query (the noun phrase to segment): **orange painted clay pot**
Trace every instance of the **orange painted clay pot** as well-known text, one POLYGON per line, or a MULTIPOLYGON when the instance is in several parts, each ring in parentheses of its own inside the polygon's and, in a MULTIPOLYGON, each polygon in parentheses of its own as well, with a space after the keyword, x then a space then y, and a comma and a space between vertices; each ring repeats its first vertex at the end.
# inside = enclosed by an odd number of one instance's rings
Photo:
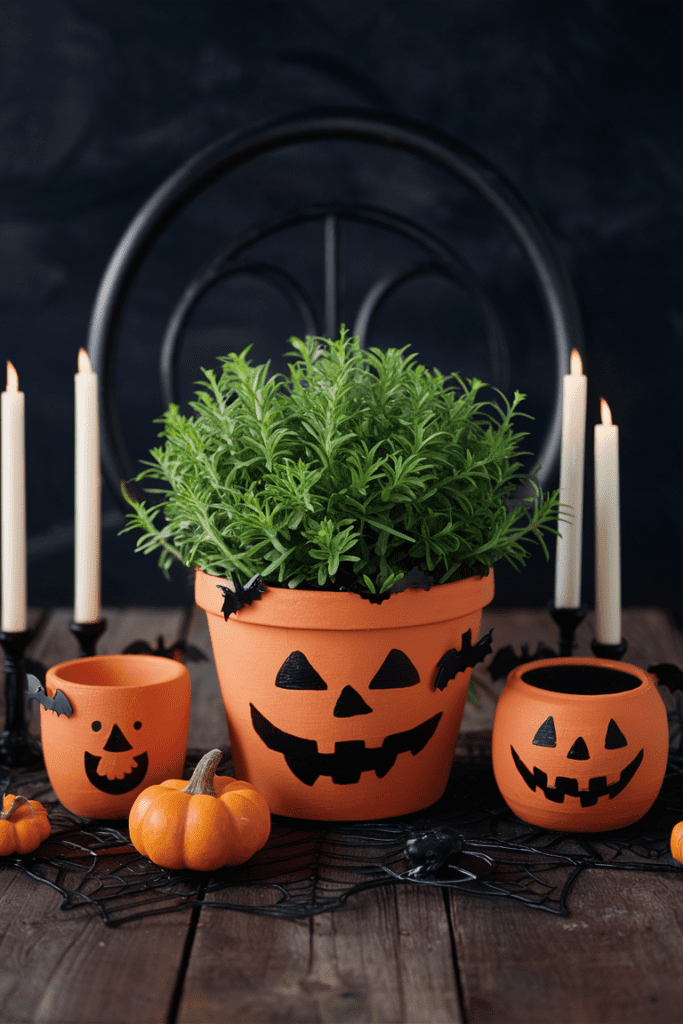
POLYGON ((51 698, 58 690, 65 694, 74 711, 69 715, 41 707, 41 735, 47 772, 56 795, 67 809, 82 816, 101 819, 126 817, 137 795, 145 788, 172 778, 182 778, 186 754, 190 704, 190 680, 186 667, 173 659, 150 655, 123 654, 86 657, 58 664, 46 672, 46 691, 51 698))
POLYGON ((669 739, 666 711, 651 674, 632 665, 604 659, 572 657, 542 660, 522 665, 511 672, 497 704, 492 735, 493 770, 499 790, 511 810, 528 823, 552 830, 590 832, 618 829, 636 823, 652 806, 660 790, 667 763, 669 739))
POLYGON ((493 598, 493 575, 393 595, 381 604, 373 604, 353 593, 268 588, 261 598, 225 618, 222 612, 226 582, 197 570, 195 597, 206 613, 226 712, 236 777, 249 781, 265 797, 272 813, 312 819, 365 820, 406 814, 429 806, 443 795, 449 775, 471 672, 469 667, 447 680, 438 663, 446 654, 478 639, 482 610, 493 598))

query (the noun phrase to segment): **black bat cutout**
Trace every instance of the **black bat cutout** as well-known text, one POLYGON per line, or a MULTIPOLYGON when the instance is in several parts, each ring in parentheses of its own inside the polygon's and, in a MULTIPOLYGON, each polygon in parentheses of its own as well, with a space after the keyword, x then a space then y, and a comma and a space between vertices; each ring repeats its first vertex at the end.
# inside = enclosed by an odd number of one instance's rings
POLYGON ((46 709, 53 711, 58 715, 62 714, 69 717, 73 714, 73 708, 65 694, 61 690, 57 689, 53 698, 49 697, 38 678, 28 673, 26 693, 28 700, 35 700, 42 704, 46 709))
POLYGON ((367 600, 371 603, 376 604, 380 604, 391 597, 391 589, 382 593, 373 593, 368 590, 361 590, 357 592, 362 599, 367 600))
POLYGON ((683 691, 683 671, 676 665, 669 663, 662 663, 648 667, 647 671, 656 676, 659 683, 664 685, 672 692, 679 690, 683 691))
POLYGON ((500 649, 496 654, 488 667, 489 674, 495 680, 506 676, 514 669, 520 665, 534 661, 557 657, 557 652, 540 641, 534 654, 530 654, 528 644, 521 644, 521 655, 517 655, 513 647, 508 645, 500 649))
POLYGON ((256 600, 260 600, 266 588, 259 580, 259 574, 254 575, 243 587, 235 574, 233 574, 233 583, 234 589, 218 584, 217 588, 223 592, 224 600, 221 610, 226 622, 230 614, 237 611, 245 605, 250 605, 256 600))
POLYGON ((423 571, 419 566, 415 565, 398 581, 391 586, 390 593, 399 593, 409 588, 415 589, 420 588, 428 591, 434 583, 434 578, 423 571))
POLYGON ((155 648, 145 641, 139 640, 132 643, 124 649, 123 654, 149 654, 168 658, 180 661, 188 660, 194 662, 208 660, 202 650, 184 640, 177 640, 168 647, 165 646, 163 636, 158 635, 155 648))
POLYGON ((491 651, 491 645, 492 627, 476 644, 472 645, 472 636, 470 628, 463 634, 461 650, 451 649, 438 662, 439 671, 435 683, 435 689, 444 690, 449 681, 469 667, 473 667, 484 659, 491 651))

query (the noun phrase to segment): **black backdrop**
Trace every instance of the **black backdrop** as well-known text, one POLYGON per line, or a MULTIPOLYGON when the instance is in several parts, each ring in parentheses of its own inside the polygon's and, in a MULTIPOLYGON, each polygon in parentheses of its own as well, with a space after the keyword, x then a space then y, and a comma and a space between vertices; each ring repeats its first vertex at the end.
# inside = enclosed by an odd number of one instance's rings
MULTIPOLYGON (((590 425, 597 420, 599 396, 604 393, 621 428, 623 595, 626 604, 662 604, 678 610, 682 533, 680 441, 683 311, 683 130, 680 112, 683 9, 679 3, 585 2, 581 0, 460 0, 244 2, 142 0, 5 0, 0 7, 0 355, 15 362, 27 402, 29 597, 31 605, 72 603, 73 515, 73 375, 101 275, 125 227, 154 188, 192 153, 227 132, 319 105, 368 107, 418 118, 459 138, 495 164, 533 203, 550 227, 575 284, 585 325, 590 425)), ((129 325, 133 357, 125 372, 125 417, 136 459, 154 442, 156 314, 166 308, 166 289, 194 260, 193 240, 183 230, 162 249, 159 266, 150 272, 129 325)), ((108 494, 104 504, 103 602, 164 604, 191 599, 186 572, 165 581, 152 558, 134 554, 131 534, 117 535, 123 520, 108 494)), ((301 327, 287 322, 277 305, 267 314, 246 285, 219 314, 210 312, 196 325, 196 364, 206 364, 209 353, 242 348, 256 325, 267 342, 254 356, 268 355, 301 327)), ((432 320, 417 320, 399 311, 384 324, 384 339, 417 347, 429 336, 444 360, 434 360, 444 371, 457 367, 446 340, 455 328, 439 292, 432 320)), ((536 554, 521 576, 503 566, 498 573, 498 604, 540 604, 552 596, 553 565, 536 554)), ((542 419, 549 386, 543 362, 525 362, 520 339, 541 329, 523 307, 511 379, 530 393, 530 410, 542 419)), ((592 526, 589 452, 586 495, 584 599, 592 604, 592 526)), ((480 263, 500 263, 500 245, 478 246, 480 263)), ((208 235, 221 233, 200 209, 193 222, 208 235)), ((224 209, 234 213, 244 201, 237 181, 224 209)), ((439 196, 425 190, 420 200, 439 214, 439 196)), ((518 290, 511 263, 508 292, 518 290)))

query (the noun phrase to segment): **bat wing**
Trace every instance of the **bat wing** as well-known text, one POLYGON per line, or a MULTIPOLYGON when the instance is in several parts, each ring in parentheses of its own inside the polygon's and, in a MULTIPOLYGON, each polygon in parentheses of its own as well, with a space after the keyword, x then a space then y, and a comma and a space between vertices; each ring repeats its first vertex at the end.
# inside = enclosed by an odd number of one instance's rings
POLYGON ((69 718, 73 712, 73 708, 65 694, 60 690, 56 690, 54 698, 52 700, 52 705, 51 710, 55 711, 57 715, 64 715, 69 718))
POLYGON ((436 688, 443 690, 449 681, 469 667, 473 667, 484 659, 491 651, 492 628, 473 646, 471 640, 472 636, 471 630, 467 630, 462 637, 462 645, 460 651, 454 648, 448 651, 439 662, 439 671, 435 684, 436 688))
POLYGON ((488 668, 489 673, 494 680, 505 677, 515 668, 522 663, 522 659, 517 656, 512 645, 506 645, 497 652, 488 668))
POLYGON ((185 641, 180 641, 173 646, 173 655, 177 651, 181 657, 193 662, 206 661, 207 657, 201 649, 185 641))
POLYGON ((125 648, 123 652, 125 654, 152 654, 156 653, 148 643, 144 641, 139 640, 132 643, 125 648))
POLYGON ((664 685, 673 692, 677 690, 683 690, 683 672, 678 666, 668 663, 663 663, 648 667, 647 671, 653 674, 657 677, 659 683, 664 685))
POLYGON ((29 701, 33 699, 38 701, 48 710, 54 711, 58 715, 63 714, 69 717, 73 714, 73 708, 65 694, 60 690, 56 690, 54 698, 48 696, 42 684, 38 678, 31 674, 27 674, 27 682, 26 691, 29 701))

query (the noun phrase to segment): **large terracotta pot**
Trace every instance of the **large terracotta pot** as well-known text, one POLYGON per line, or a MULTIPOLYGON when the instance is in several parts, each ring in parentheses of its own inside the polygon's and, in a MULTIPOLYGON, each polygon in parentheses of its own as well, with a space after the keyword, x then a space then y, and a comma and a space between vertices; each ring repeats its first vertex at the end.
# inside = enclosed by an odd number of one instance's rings
POLYGON ((472 668, 467 668, 448 680, 439 663, 448 653, 477 641, 483 607, 493 599, 493 574, 422 590, 407 590, 375 605, 355 594, 270 588, 257 600, 225 618, 222 610, 227 582, 197 570, 195 594, 198 605, 206 611, 227 719, 236 776, 250 781, 265 798, 273 814, 329 820, 363 820, 407 814, 431 805, 443 795, 449 775, 472 668))
POLYGON ((586 832, 612 830, 634 824, 650 809, 660 790, 667 763, 669 737, 666 711, 652 675, 633 665, 597 658, 556 658, 523 664, 511 672, 497 704, 492 735, 493 770, 501 794, 514 813, 529 823, 552 830, 586 832))

